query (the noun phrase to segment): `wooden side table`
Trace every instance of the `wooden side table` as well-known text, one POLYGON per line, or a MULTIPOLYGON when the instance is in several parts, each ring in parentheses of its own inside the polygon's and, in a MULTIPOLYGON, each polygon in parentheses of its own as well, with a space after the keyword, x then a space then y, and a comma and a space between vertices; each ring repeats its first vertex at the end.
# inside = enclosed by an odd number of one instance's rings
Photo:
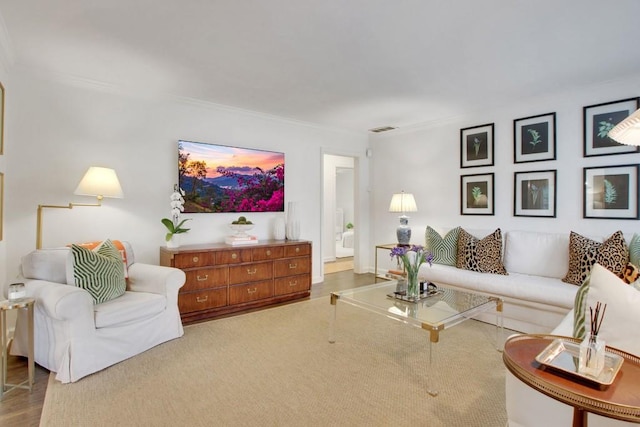
POLYGON ((34 362, 34 307, 35 299, 31 298, 24 298, 14 301, 4 301, 0 302, 0 346, 2 353, 2 366, 0 370, 0 401, 5 393, 19 388, 28 389, 31 393, 34 382, 35 367, 34 362), (7 384, 8 345, 6 312, 14 309, 23 309, 27 310, 28 326, 28 379, 18 384, 7 384))
POLYGON ((536 390, 574 408, 573 419, 573 427, 587 426, 587 416, 589 412, 612 418, 640 424, 640 395, 637 388, 640 383, 640 358, 608 346, 607 351, 622 356, 624 360, 616 378, 611 385, 603 389, 599 389, 587 384, 577 381, 570 377, 548 370, 534 359, 555 339, 561 338, 566 341, 578 343, 578 339, 548 335, 517 335, 510 338, 505 342, 503 357, 504 364, 514 376, 536 390))

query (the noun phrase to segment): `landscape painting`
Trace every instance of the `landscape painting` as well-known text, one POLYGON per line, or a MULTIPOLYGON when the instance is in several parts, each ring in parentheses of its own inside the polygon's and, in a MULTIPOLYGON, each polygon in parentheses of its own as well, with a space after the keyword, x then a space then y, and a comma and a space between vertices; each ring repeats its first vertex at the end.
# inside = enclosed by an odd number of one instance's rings
POLYGON ((284 212, 284 153, 180 140, 178 146, 179 186, 184 192, 184 213, 243 212, 284 212))

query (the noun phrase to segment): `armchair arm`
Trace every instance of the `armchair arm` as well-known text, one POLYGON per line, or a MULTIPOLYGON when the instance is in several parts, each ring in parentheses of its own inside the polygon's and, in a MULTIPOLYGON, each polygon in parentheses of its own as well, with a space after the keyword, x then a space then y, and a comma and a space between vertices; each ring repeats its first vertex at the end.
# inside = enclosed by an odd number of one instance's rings
POLYGON ((186 276, 182 270, 176 268, 140 263, 133 263, 128 270, 129 279, 128 286, 128 290, 135 292, 146 292, 167 295, 173 294, 177 297, 178 290, 185 284, 186 276))
POLYGON ((48 317, 62 321, 83 318, 86 323, 93 325, 94 320, 93 315, 93 300, 88 292, 75 286, 40 280, 27 280, 25 284, 26 292, 27 296, 35 298, 37 307, 45 312, 48 317))

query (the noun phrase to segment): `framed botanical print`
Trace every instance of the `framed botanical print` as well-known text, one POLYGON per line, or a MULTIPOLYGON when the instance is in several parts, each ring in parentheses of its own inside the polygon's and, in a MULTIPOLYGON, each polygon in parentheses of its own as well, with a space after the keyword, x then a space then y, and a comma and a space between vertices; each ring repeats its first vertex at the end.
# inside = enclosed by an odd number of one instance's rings
POLYGON ((461 215, 494 215, 494 173, 487 173, 485 174, 461 175, 461 188, 460 192, 461 200, 461 215))
POLYGON ((460 167, 465 168, 485 166, 494 166, 494 124, 492 123, 473 127, 460 129, 460 147, 461 145, 460 167))
POLYGON ((619 123, 639 108, 639 98, 631 98, 623 100, 599 104, 583 107, 584 137, 584 146, 583 153, 584 157, 621 154, 639 152, 639 147, 621 144, 608 137, 608 132, 619 123))
POLYGON ((593 167, 583 168, 583 218, 611 219, 639 219, 638 210, 638 163, 619 166, 593 167))
POLYGON ((552 218, 556 217, 556 170, 545 170, 547 171, 514 172, 514 216, 531 217, 548 217, 552 218))
POLYGON ((556 160, 556 114, 555 112, 546 114, 528 117, 514 120, 514 163, 520 163, 552 160, 556 160))

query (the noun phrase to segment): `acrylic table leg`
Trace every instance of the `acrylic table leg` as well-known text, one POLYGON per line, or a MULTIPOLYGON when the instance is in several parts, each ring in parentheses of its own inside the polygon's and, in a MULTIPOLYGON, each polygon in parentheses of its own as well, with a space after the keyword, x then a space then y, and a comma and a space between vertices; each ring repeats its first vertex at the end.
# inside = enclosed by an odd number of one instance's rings
POLYGON ((339 297, 338 295, 332 294, 331 295, 331 305, 333 305, 333 309, 331 315, 329 323, 329 343, 335 343, 335 325, 337 314, 337 301, 339 297))
POLYGON ((28 320, 28 382, 29 390, 31 393, 35 380, 34 347, 34 304, 32 303, 27 306, 28 316, 27 314, 28 320))
POLYGON ((7 336, 6 311, 0 308, 0 346, 2 362, 0 372, 0 401, 2 398, 5 390, 5 386, 7 378, 7 358, 8 354, 7 347, 7 336))
POLYGON ((496 302, 496 349, 501 352, 503 350, 504 332, 503 306, 503 301, 499 299, 496 302))
POLYGON ((428 369, 428 379, 427 390, 428 394, 434 397, 440 393, 434 388, 434 376, 435 370, 433 366, 434 362, 433 348, 435 344, 439 341, 439 330, 431 330, 430 333, 428 352, 429 352, 428 369))

